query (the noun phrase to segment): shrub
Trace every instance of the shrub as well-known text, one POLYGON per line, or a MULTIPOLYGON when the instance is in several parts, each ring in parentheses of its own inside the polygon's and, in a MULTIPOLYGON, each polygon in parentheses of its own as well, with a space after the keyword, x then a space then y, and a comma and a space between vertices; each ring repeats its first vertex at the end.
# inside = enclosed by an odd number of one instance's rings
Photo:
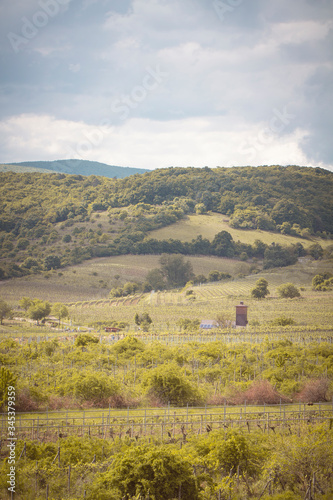
POLYGON ((269 381, 265 380, 256 381, 243 393, 238 395, 237 399, 239 404, 244 403, 245 400, 249 404, 277 404, 281 401, 284 403, 291 401, 287 398, 286 398, 277 392, 272 386, 269 381))
POLYGON ((185 500, 198 500, 198 487, 191 463, 188 459, 183 458, 177 451, 165 446, 150 446, 144 445, 131 447, 115 456, 108 471, 97 476, 90 489, 87 500, 116 500, 122 498, 147 498, 147 494, 153 500, 172 500, 179 497, 179 492, 181 487, 181 498, 185 500))
POLYGON ((276 318, 270 323, 274 326, 284 326, 295 325, 295 321, 292 318, 284 316, 282 316, 277 318, 276 318))
POLYGON ((113 345, 112 350, 118 355, 122 355, 127 358, 132 357, 141 352, 145 351, 145 345, 142 341, 135 337, 131 336, 126 336, 125 338, 120 340, 113 345))
POLYGON ((296 395, 296 399, 300 402, 309 403, 314 403, 325 402, 329 401, 328 393, 329 389, 330 381, 324 377, 320 379, 313 379, 306 382, 300 392, 296 395))
POLYGON ((193 405, 202 402, 202 399, 198 390, 180 371, 178 365, 163 365, 146 372, 142 385, 146 390, 147 395, 158 399, 165 404, 169 403, 173 405, 183 406, 187 404, 193 405))
POLYGON ((87 334, 80 334, 76 337, 75 341, 75 345, 78 346, 86 346, 86 345, 99 342, 99 340, 97 337, 87 334))
POLYGON ((297 287, 291 283, 281 284, 277 289, 277 294, 282 298, 291 298, 300 297, 300 293, 297 287))
POLYGON ((116 382, 103 373, 94 373, 90 372, 78 373, 77 372, 65 382, 61 388, 61 392, 66 395, 70 395, 76 397, 80 402, 89 401, 96 405, 100 406, 107 405, 109 398, 113 397, 119 393, 119 388, 116 382))

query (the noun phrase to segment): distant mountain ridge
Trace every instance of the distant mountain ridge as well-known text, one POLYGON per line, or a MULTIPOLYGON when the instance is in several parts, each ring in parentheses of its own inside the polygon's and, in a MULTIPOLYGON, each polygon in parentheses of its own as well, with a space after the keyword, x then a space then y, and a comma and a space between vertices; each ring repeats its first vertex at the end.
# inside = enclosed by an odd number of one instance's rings
POLYGON ((26 172, 33 172, 48 173, 55 172, 60 173, 81 175, 85 176, 94 175, 112 178, 124 178, 136 174, 140 174, 151 171, 149 169, 145 169, 129 167, 123 167, 106 164, 94 161, 72 159, 67 160, 43 161, 32 161, 16 163, 8 163, 0 164, 0 171, 14 171, 23 173, 26 172))

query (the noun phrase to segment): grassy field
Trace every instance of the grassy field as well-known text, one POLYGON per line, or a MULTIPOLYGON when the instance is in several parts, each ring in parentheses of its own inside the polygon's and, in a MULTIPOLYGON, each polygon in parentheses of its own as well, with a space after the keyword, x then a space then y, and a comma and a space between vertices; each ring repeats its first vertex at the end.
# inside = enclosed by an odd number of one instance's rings
MULTIPOLYGON (((14 306, 18 304, 19 299, 23 296, 36 297, 53 302, 72 302, 103 299, 107 298, 111 288, 123 284, 128 281, 144 281, 145 277, 149 270, 159 266, 159 255, 127 255, 121 256, 93 259, 76 266, 70 266, 64 269, 20 278, 15 278, 9 281, 0 282, 0 297, 7 301, 14 306)), ((250 264, 230 259, 205 256, 200 257, 190 256, 186 258, 192 263, 194 274, 203 274, 207 276, 210 271, 215 270, 229 273, 235 277, 239 274, 247 274, 250 268, 250 264)))
POLYGON ((150 236, 160 240, 172 238, 184 241, 190 241, 200 235, 212 241, 217 233, 224 230, 229 232, 235 241, 239 241, 249 244, 253 244, 256 239, 260 240, 267 244, 276 243, 283 245, 295 244, 300 242, 305 248, 317 241, 324 247, 328 246, 333 241, 314 238, 309 240, 266 231, 256 230, 249 231, 245 230, 235 229, 229 226, 227 221, 228 217, 224 215, 216 213, 210 213, 206 215, 192 215, 188 216, 184 219, 169 226, 150 232, 150 236))

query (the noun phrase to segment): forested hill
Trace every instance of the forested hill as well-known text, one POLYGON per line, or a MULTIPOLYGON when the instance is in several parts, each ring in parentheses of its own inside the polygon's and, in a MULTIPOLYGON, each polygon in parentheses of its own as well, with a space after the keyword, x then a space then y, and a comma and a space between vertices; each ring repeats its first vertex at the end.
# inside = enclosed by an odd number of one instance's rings
POLYGON ((155 204, 173 200, 177 197, 184 197, 204 206, 196 209, 210 210, 237 217, 242 227, 254 228, 257 223, 259 229, 270 229, 286 222, 299 225, 303 228, 309 228, 312 233, 324 231, 333 232, 333 198, 332 194, 333 180, 333 173, 319 168, 264 166, 265 167, 202 168, 172 168, 156 170, 142 176, 129 177, 116 185, 112 206, 124 206, 141 202, 155 204), (263 220, 254 221, 258 217, 263 220))
POLYGON ((0 171, 12 171, 21 173, 28 172, 56 172, 70 174, 85 175, 83 176, 95 175, 109 177, 124 178, 128 176, 149 171, 148 169, 142 169, 136 168, 115 166, 93 161, 73 159, 67 160, 45 161, 34 161, 9 164, 0 164, 0 171))
POLYGON ((46 257, 57 256, 57 266, 76 263, 91 257, 135 253, 160 253, 165 251, 188 253, 212 253, 218 255, 253 255, 251 248, 237 246, 228 243, 228 254, 207 242, 201 240, 191 246, 170 242, 163 245, 148 237, 150 231, 173 223, 191 213, 203 214, 212 211, 227 215, 233 228, 269 230, 309 238, 314 234, 328 239, 333 232, 333 173, 317 168, 271 166, 267 167, 199 168, 173 168, 161 169, 120 179, 93 176, 71 175, 60 173, 0 173, 0 241, 2 276, 9 277, 28 269, 42 270, 46 257))

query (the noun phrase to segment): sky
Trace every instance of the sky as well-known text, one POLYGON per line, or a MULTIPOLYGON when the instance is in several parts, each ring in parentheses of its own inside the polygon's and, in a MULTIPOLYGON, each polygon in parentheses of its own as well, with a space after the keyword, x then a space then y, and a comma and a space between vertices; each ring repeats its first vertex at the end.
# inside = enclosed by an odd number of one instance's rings
POLYGON ((333 0, 179 0, 0 0, 0 163, 78 158, 114 165, 153 169, 174 166, 196 166, 288 165, 317 166, 333 171, 333 0))

